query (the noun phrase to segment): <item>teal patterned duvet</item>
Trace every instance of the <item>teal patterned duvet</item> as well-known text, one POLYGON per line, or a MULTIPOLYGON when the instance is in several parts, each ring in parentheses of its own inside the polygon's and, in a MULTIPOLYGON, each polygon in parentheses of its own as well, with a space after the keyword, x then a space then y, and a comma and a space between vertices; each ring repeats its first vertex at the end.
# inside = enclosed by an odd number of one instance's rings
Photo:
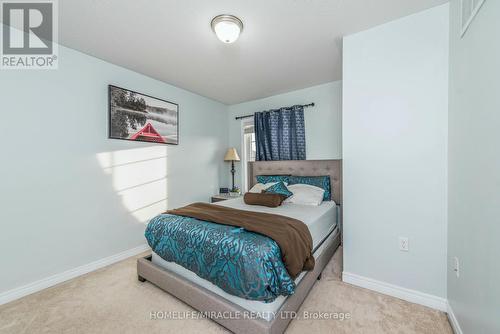
POLYGON ((153 251, 166 261, 174 262, 195 273, 202 278, 211 282, 230 294, 247 299, 267 302, 271 302, 280 295, 292 295, 295 290, 295 282, 289 275, 282 260, 280 248, 276 242, 270 238, 260 234, 247 231, 241 228, 218 224, 187 217, 178 216, 169 214, 162 214, 152 219, 147 226, 145 235, 148 242, 153 251))

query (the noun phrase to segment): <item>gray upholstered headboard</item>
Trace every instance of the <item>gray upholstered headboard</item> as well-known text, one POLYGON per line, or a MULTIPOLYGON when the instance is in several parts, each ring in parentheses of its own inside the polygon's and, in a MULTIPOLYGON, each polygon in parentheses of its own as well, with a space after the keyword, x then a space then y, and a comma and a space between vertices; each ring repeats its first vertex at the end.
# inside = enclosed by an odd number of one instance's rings
POLYGON ((330 176, 330 181, 332 189, 332 198, 338 205, 342 205, 342 160, 339 159, 335 160, 301 160, 279 161, 263 161, 249 162, 248 171, 248 184, 251 187, 257 183, 256 176, 261 175, 285 175, 308 176, 330 176))

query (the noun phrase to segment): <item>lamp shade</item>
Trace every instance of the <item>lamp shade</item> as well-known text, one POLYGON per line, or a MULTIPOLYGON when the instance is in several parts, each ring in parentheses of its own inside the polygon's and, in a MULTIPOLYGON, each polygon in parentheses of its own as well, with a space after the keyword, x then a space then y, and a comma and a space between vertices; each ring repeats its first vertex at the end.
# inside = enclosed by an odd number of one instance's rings
POLYGON ((229 148, 224 158, 224 161, 240 161, 240 158, 238 154, 236 149, 234 148, 229 148))

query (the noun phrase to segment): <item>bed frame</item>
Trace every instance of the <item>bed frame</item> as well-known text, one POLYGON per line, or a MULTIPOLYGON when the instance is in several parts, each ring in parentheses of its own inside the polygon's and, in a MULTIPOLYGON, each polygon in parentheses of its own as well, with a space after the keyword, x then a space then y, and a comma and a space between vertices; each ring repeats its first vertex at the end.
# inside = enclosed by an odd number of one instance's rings
MULTIPOLYGON (((342 226, 342 160, 307 160, 305 161, 271 161, 249 162, 248 169, 249 185, 253 186, 256 182, 256 176, 263 175, 330 176, 332 188, 332 198, 336 203, 339 210, 339 229, 332 233, 326 240, 326 246, 321 255, 317 258, 314 270, 307 273, 296 287, 295 293, 287 298, 282 305, 276 317, 270 321, 262 319, 253 319, 242 317, 238 319, 223 319, 219 317, 212 319, 218 323, 237 334, 280 334, 284 332, 292 318, 278 315, 288 315, 298 310, 316 281, 321 278, 321 273, 326 265, 330 260, 341 242, 342 226)), ((137 260, 137 265, 138 280, 142 282, 149 281, 197 310, 201 312, 215 312, 219 314, 226 312, 233 314, 244 314, 249 312, 240 306, 231 302, 207 289, 185 279, 177 274, 155 264, 151 260, 151 255, 137 260)))

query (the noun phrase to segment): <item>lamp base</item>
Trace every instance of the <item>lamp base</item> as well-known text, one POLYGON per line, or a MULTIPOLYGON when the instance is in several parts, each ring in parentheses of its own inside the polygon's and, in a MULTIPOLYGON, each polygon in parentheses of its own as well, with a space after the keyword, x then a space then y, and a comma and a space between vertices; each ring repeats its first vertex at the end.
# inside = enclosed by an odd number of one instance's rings
POLYGON ((234 191, 235 189, 234 181, 235 177, 235 171, 234 160, 231 161, 231 165, 232 181, 232 186, 231 191, 234 191))

